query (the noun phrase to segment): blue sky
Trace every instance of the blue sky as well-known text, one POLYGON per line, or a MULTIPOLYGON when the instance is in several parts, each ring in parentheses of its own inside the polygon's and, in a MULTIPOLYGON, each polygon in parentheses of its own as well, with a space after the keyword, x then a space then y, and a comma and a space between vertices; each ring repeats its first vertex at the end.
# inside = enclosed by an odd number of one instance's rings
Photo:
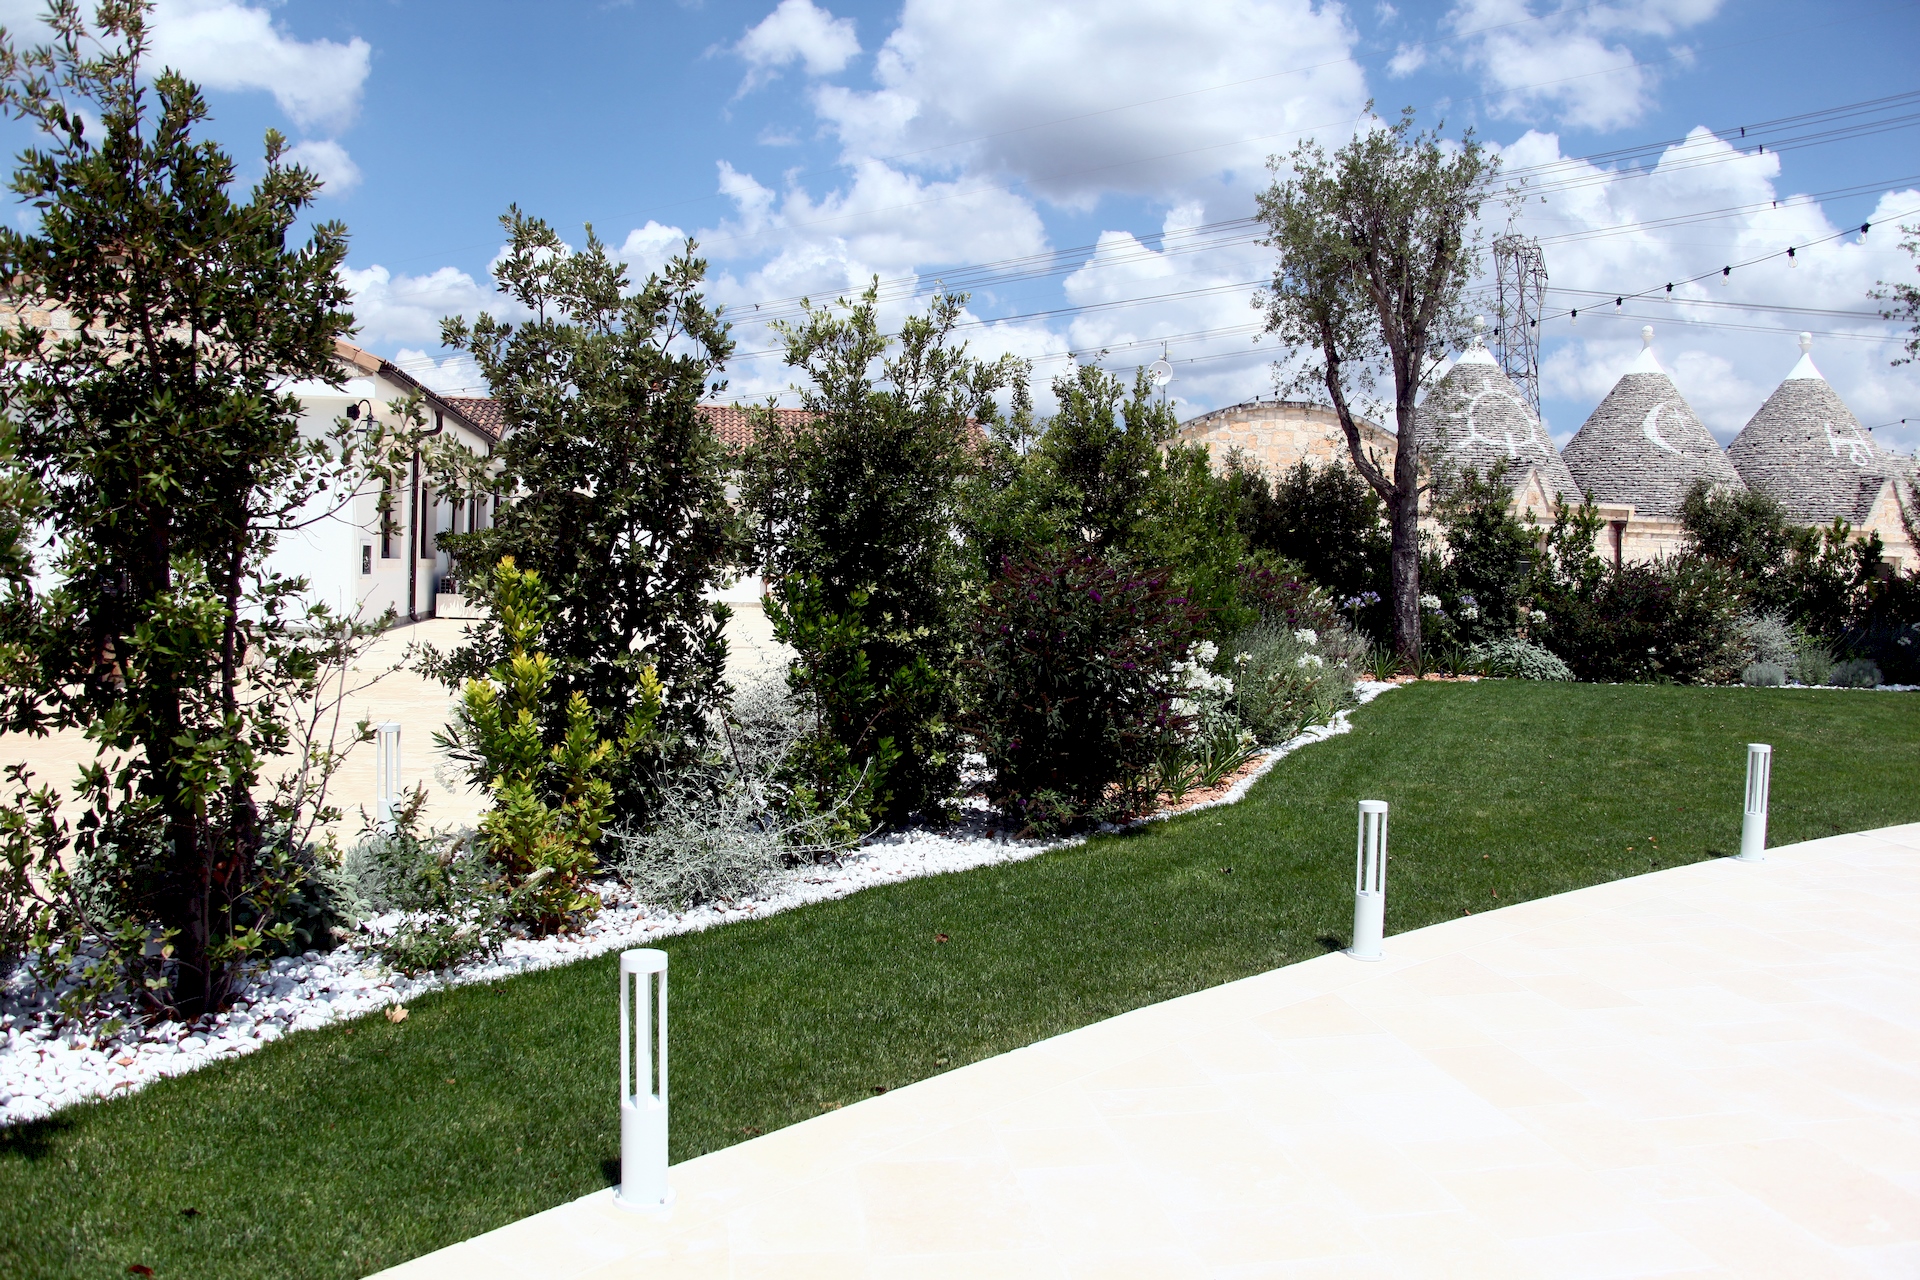
MULTIPOLYGON (((1795 359, 1798 331, 1816 330, 1815 359, 1863 420, 1903 450, 1920 444, 1920 408, 1920 374, 1888 366, 1898 347, 1863 295, 1876 278, 1913 273, 1888 217, 1920 223, 1920 128, 1860 129, 1920 112, 1920 100, 1738 137, 1737 128, 1917 90, 1920 5, 1641 0, 1554 6, 1534 0, 1468 0, 1448 5, 1146 0, 974 0, 460 4, 391 0, 165 0, 156 16, 157 54, 207 84, 219 135, 249 160, 265 127, 285 130, 334 182, 319 211, 349 224, 363 343, 453 390, 474 374, 437 348, 437 317, 489 305, 498 216, 513 201, 576 238, 588 220, 642 272, 684 233, 697 233, 714 265, 713 292, 735 312, 743 354, 769 347, 752 304, 839 294, 875 273, 894 284, 890 315, 967 267, 1054 253, 1050 274, 974 279, 975 348, 1034 356, 1042 384, 1076 351, 1123 370, 1169 350, 1184 413, 1272 392, 1274 351, 1253 343, 1252 285, 1271 264, 1244 226, 1270 156, 1310 134, 1331 149, 1365 121, 1365 104, 1471 127, 1539 177, 1516 225, 1544 238, 1552 286, 1549 313, 1802 245, 1791 270, 1781 258, 1663 300, 1548 323, 1544 359, 1547 420, 1564 440, 1605 392, 1653 319, 1658 353, 1709 426, 1730 439, 1795 359), (1687 145, 1585 164, 1570 159, 1689 137, 1687 145), (1814 243, 1868 219, 1884 223, 1869 235, 1814 243)), ((774 358, 739 360, 731 387, 741 397, 779 391, 790 377, 774 358)), ((0 0, 11 30, 37 5, 0 0)))

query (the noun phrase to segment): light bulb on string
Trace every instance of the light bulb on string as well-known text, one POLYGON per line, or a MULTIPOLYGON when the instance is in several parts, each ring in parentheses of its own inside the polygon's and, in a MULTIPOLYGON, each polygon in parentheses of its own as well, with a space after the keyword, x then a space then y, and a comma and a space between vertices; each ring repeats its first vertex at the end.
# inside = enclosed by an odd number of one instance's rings
POLYGON ((1623 306, 1623 297, 1616 297, 1615 304, 1617 315, 1621 313, 1623 306))
POLYGON ((1731 270, 1730 266, 1724 266, 1722 273, 1722 279, 1723 287, 1730 286, 1730 282, 1731 270))
POLYGON ((1570 325, 1577 325, 1578 312, 1577 309, 1570 311, 1570 325))
POLYGON ((1795 248, 1790 246, 1786 252, 1789 262, 1790 269, 1797 267, 1796 252, 1795 248))

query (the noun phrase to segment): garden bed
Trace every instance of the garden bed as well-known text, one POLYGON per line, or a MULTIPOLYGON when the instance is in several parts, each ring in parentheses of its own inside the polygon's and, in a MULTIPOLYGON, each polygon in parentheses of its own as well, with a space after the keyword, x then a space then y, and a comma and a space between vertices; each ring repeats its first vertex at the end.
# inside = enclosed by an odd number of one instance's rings
MULTIPOLYGON (((1913 694, 1860 699, 1837 692, 1484 682, 1417 684, 1356 714, 1352 733, 1281 762, 1237 804, 1195 812, 1006 864, 877 887, 842 899, 666 940, 673 985, 673 1158, 680 1161, 899 1085, 1129 1010, 1342 947, 1352 920, 1353 802, 1378 797, 1393 803, 1390 932, 1736 850, 1745 741, 1775 744, 1772 837, 1781 843, 1920 819, 1920 714, 1913 694)), ((410 998, 404 1023, 375 1016, 284 1038, 257 1053, 0 1133, 0 1273, 21 1277, 122 1274, 136 1264, 168 1277, 357 1276, 591 1192, 616 1179, 614 958, 596 960, 410 998)))

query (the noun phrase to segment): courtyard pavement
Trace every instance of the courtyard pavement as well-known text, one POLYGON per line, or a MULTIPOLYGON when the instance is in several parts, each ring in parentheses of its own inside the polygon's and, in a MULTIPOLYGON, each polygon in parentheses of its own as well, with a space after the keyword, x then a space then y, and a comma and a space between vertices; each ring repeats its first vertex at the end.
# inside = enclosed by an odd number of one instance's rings
MULTIPOLYGON (((673 1167, 674 1205, 660 1218, 627 1213, 602 1191, 382 1273, 393 1280, 657 1277, 1402 1277, 1908 1277, 1920 1274, 1920 823, 1779 848, 1757 865, 1719 859, 1517 905, 1390 937, 1379 964, 1334 954, 1146 1008, 838 1110, 673 1167)), ((608 1044, 608 1135, 616 1133, 614 1045, 608 1044)))

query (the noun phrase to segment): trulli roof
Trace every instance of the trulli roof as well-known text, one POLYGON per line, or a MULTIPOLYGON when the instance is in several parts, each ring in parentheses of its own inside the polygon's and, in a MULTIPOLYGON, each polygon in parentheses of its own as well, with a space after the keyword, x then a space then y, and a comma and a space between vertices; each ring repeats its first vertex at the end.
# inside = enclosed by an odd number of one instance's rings
POLYGON ((1471 468, 1485 475, 1502 462, 1508 466, 1508 478, 1516 487, 1524 483, 1528 467, 1538 470, 1550 496, 1579 500, 1578 488, 1538 417, 1484 345, 1476 340, 1439 382, 1420 407, 1419 436, 1431 446, 1436 472, 1455 473, 1471 468))
POLYGON ((1581 491, 1604 503, 1631 504, 1640 517, 1678 519, 1686 493, 1698 480, 1739 490, 1744 484, 1723 451, 1652 354, 1650 326, 1643 330, 1643 350, 1563 451, 1563 459, 1581 491))
POLYGON ((1810 357, 1811 335, 1802 334, 1800 360, 1728 448, 1729 459, 1749 487, 1775 496, 1797 522, 1826 525, 1838 517, 1855 523, 1866 518, 1886 479, 1900 475, 1899 462, 1880 448, 1817 369, 1810 357))

